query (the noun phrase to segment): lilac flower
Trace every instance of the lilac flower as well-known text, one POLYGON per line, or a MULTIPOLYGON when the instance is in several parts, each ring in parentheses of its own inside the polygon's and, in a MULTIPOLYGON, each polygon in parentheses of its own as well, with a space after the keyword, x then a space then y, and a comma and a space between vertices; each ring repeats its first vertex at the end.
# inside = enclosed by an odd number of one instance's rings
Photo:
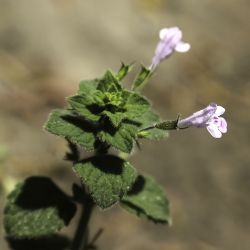
POLYGON ((227 131, 227 124, 226 120, 222 117, 220 117, 225 111, 225 109, 221 106, 216 105, 218 104, 212 103, 205 108, 199 111, 194 113, 190 116, 184 119, 178 121, 178 125, 177 123, 178 128, 186 128, 192 126, 199 128, 206 127, 209 133, 215 138, 220 138, 222 137, 222 133, 226 133, 227 131))
POLYGON ((155 51, 155 55, 152 60, 152 63, 149 68, 153 71, 159 63, 163 60, 170 56, 174 51, 181 52, 183 53, 188 51, 191 47, 190 44, 186 43, 182 41, 182 31, 177 27, 173 27, 169 28, 164 28, 160 30, 159 34, 160 40, 157 46, 155 51))

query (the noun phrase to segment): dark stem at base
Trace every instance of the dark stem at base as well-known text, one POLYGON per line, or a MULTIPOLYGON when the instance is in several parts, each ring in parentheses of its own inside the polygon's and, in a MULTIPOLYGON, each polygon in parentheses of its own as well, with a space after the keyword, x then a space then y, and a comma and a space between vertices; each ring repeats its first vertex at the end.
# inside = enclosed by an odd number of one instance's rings
POLYGON ((78 226, 74 237, 71 250, 87 250, 88 246, 88 225, 94 206, 94 204, 90 196, 86 194, 86 197, 84 203, 82 206, 81 216, 79 220, 78 226))

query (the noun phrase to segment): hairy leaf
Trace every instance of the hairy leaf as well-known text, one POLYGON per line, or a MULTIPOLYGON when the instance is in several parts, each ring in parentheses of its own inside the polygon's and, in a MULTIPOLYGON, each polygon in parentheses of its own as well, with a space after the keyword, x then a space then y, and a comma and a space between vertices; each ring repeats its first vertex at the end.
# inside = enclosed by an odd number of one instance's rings
POLYGON ((45 129, 51 133, 65 138, 70 141, 84 147, 88 150, 94 149, 95 139, 95 127, 94 127, 89 123, 84 120, 80 119, 72 114, 72 112, 65 110, 56 110, 51 113, 47 122, 45 125, 45 129))
POLYGON ((76 164, 75 164, 73 168, 84 184, 88 187, 93 198, 96 204, 100 207, 104 209, 109 207, 121 199, 127 192, 130 189, 136 178, 136 170, 128 162, 121 159, 115 156, 109 155, 100 155, 85 160, 76 164))
POLYGON ((82 95, 83 93, 83 95, 88 94, 90 94, 96 90, 99 83, 99 80, 97 79, 93 79, 95 80, 85 80, 81 81, 79 85, 79 89, 78 94, 82 95))
POLYGON ((132 119, 143 116, 144 113, 150 108, 150 104, 147 99, 136 93, 125 91, 129 94, 128 95, 125 107, 124 107, 126 110, 126 115, 128 119, 132 119))
POLYGON ((133 124, 122 122, 120 126, 117 128, 108 127, 104 130, 99 132, 97 136, 103 142, 105 142, 118 149, 126 153, 130 153, 133 147, 133 143, 136 138, 137 134, 137 125, 133 124))
POLYGON ((125 196, 123 198, 121 202, 122 207, 128 211, 140 217, 146 217, 156 223, 158 222, 163 223, 167 223, 171 224, 171 219, 170 215, 169 202, 166 197, 163 190, 156 182, 152 177, 147 176, 143 176, 139 175, 137 179, 129 193, 125 196))
POLYGON ((68 97, 67 100, 73 110, 77 112, 80 116, 84 117, 84 119, 96 122, 100 119, 100 115, 99 114, 101 111, 104 104, 101 99, 97 102, 95 104, 94 96, 89 96, 89 98, 88 99, 83 96, 79 95, 75 95, 75 96, 68 97))
POLYGON ((69 197, 54 184, 49 178, 43 177, 30 177, 23 182, 17 185, 14 191, 10 193, 6 207, 4 221, 6 232, 9 237, 18 239, 29 238, 37 238, 47 236, 55 233, 68 224, 76 211, 76 205, 70 201, 69 197))

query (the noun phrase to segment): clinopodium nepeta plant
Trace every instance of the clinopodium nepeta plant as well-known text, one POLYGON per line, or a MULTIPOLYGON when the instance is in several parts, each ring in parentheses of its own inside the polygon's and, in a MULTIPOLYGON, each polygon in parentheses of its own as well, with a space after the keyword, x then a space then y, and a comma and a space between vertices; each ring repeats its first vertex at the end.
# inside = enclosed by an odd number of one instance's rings
POLYGON ((175 52, 186 52, 190 49, 190 45, 182 41, 182 33, 178 27, 160 30, 160 39, 150 66, 148 67, 142 66, 130 90, 123 87, 121 81, 131 71, 132 65, 123 64, 117 73, 107 70, 102 77, 91 80, 80 81, 78 93, 67 98, 68 106, 64 109, 60 109, 52 111, 45 126, 46 131, 64 138, 68 141, 70 150, 65 157, 73 163, 73 170, 81 182, 81 186, 73 184, 73 195, 68 195, 55 185, 53 181, 46 177, 31 177, 16 186, 15 190, 8 196, 8 200, 5 210, 5 227, 8 239, 22 240, 26 239, 38 241, 53 235, 69 223, 76 212, 76 202, 83 207, 78 227, 71 245, 71 249, 88 249, 93 248, 93 241, 89 241, 87 230, 89 219, 95 205, 104 210, 116 204, 134 215, 151 220, 156 223, 171 223, 169 202, 162 188, 153 177, 140 174, 127 159, 133 148, 139 146, 140 139, 161 139, 167 136, 168 130, 184 129, 191 126, 198 127, 206 127, 213 137, 218 138, 227 132, 227 124, 225 119, 220 117, 226 109, 213 103, 185 119, 179 119, 168 121, 162 121, 152 108, 148 99, 139 93, 142 88, 149 79, 160 62, 175 52), (92 156, 82 159, 79 152, 83 149, 93 152, 92 156))

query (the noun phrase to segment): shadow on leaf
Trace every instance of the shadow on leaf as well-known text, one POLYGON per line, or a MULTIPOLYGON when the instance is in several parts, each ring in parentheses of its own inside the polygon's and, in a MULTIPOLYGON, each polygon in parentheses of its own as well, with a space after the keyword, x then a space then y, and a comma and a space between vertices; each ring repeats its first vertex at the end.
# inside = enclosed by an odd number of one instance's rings
POLYGON ((99 127, 95 124, 86 120, 86 119, 79 117, 71 115, 61 115, 62 119, 72 124, 86 132, 96 133, 98 128, 99 127))
POLYGON ((89 158, 81 162, 82 164, 89 162, 95 167, 102 171, 103 172, 108 174, 121 175, 123 170, 124 160, 121 159, 121 158, 111 155, 99 155, 101 156, 97 156, 90 158, 89 158))
POLYGON ((71 243, 69 239, 67 237, 58 235, 54 235, 48 238, 32 239, 18 239, 8 238, 6 239, 8 243, 10 248, 13 250, 46 250, 64 250, 68 249, 71 243))
POLYGON ((144 188, 145 184, 145 180, 143 176, 139 175, 136 180, 131 189, 127 194, 128 195, 135 195, 141 192, 144 188))
MULTIPOLYGON (((134 120, 126 119, 122 121, 120 125, 116 128, 114 127, 108 118, 107 118, 103 120, 103 123, 101 128, 100 131, 102 131, 102 130, 107 133, 113 136, 115 135, 118 130, 122 127, 120 126, 127 125, 131 125, 131 127, 134 126, 134 127, 138 127, 138 129, 141 125, 141 123, 134 120)), ((127 128, 126 129, 127 131, 127 128)))
POLYGON ((33 210, 45 208, 50 207, 57 207, 59 217, 63 219, 66 225, 67 225, 76 212, 76 207, 74 203, 70 201, 70 197, 67 196, 58 186, 54 184, 50 178, 44 177, 31 177, 27 179, 22 187, 21 193, 18 196, 15 202, 18 206, 24 209, 33 210))
POLYGON ((85 107, 93 114, 97 115, 101 113, 104 109, 105 108, 98 106, 100 105, 94 104, 92 104, 85 107))

